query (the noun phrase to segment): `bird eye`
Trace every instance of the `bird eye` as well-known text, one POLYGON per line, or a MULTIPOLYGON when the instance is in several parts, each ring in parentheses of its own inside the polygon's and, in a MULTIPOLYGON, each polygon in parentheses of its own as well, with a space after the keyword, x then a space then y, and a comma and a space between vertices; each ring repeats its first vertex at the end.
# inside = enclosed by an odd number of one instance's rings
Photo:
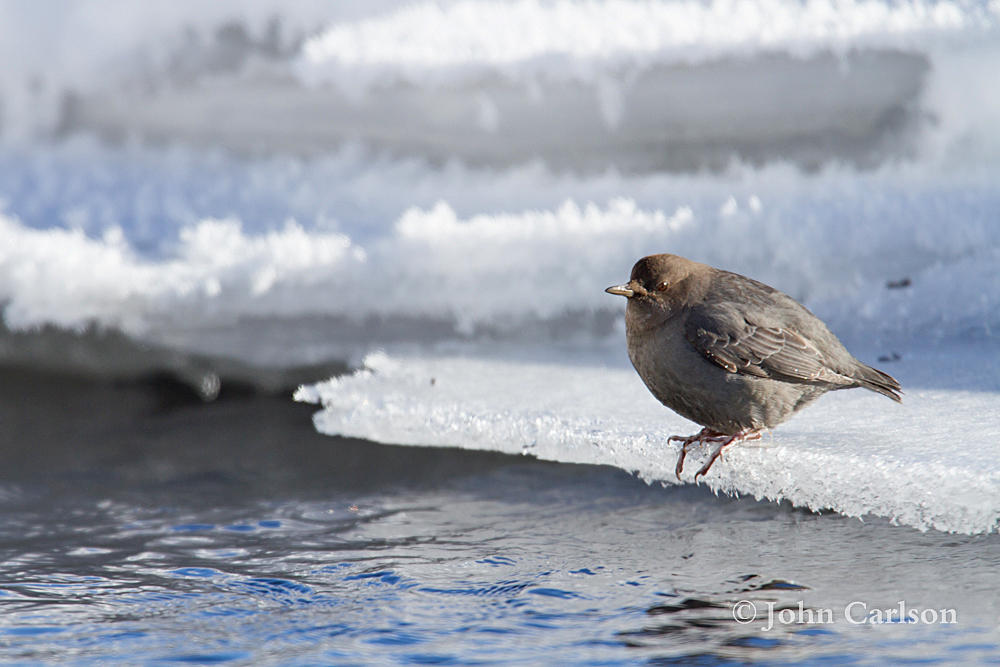
POLYGON ((662 292, 667 290, 670 284, 666 281, 662 281, 656 286, 656 290, 662 292))

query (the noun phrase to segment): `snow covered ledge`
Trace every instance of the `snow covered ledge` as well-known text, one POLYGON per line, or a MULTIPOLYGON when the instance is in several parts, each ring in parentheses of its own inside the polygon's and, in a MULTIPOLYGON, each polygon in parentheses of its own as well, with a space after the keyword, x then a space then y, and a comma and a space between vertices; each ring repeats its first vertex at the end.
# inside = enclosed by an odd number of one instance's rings
MULTIPOLYGON (((431 445, 529 454, 545 460, 612 465, 631 471, 649 482, 677 483, 673 472, 679 446, 667 443, 668 435, 694 433, 698 428, 655 402, 627 364, 597 362, 592 365, 471 357, 393 357, 374 352, 356 373, 298 389, 295 400, 323 405, 313 421, 320 432, 406 445, 431 445)), ((997 532, 1000 508, 1000 395, 993 392, 918 387, 907 382, 909 376, 932 377, 935 364, 943 373, 954 372, 955 357, 931 354, 896 363, 891 368, 907 390, 902 407, 863 391, 834 392, 765 437, 760 446, 752 443, 730 448, 703 481, 716 492, 748 494, 760 499, 784 500, 815 510, 832 509, 850 517, 878 516, 915 528, 974 534, 997 532)), ((683 481, 690 482, 704 455, 693 449, 683 481)))

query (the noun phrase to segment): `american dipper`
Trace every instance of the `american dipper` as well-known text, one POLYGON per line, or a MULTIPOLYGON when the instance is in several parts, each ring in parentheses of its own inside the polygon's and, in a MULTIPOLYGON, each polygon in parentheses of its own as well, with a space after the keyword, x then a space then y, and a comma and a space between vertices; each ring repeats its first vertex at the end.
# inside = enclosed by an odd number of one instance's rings
POLYGON ((761 438, 761 429, 773 428, 829 390, 863 387, 900 402, 900 385, 894 378, 855 359, 823 322, 791 297, 759 281, 670 254, 646 256, 635 264, 628 283, 607 288, 606 292, 627 297, 626 322, 627 346, 631 362, 652 394, 668 408, 705 427, 694 436, 670 436, 683 444, 675 471, 679 479, 688 447, 695 443, 713 443, 718 445, 706 464, 695 474, 695 479, 707 473, 725 446, 741 441, 761 438))

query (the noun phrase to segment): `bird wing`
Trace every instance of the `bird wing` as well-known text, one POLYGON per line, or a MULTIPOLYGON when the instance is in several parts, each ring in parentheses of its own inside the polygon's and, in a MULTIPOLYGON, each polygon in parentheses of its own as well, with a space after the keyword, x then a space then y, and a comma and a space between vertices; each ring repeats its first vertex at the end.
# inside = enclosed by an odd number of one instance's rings
POLYGON ((731 308, 706 305, 691 309, 685 328, 686 338, 703 356, 732 373, 802 382, 820 382, 842 385, 852 383, 850 379, 831 369, 827 360, 814 344, 791 328, 780 326, 761 326, 731 308))

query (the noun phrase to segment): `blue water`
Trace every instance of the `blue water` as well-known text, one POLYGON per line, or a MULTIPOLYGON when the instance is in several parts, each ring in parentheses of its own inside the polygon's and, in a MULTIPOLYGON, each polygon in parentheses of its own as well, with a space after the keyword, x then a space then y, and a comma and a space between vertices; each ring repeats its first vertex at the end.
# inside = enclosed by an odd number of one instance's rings
POLYGON ((1000 657, 996 571, 1000 565, 1000 537, 922 533, 878 520, 865 522, 746 499, 716 497, 700 487, 658 488, 611 468, 543 463, 526 458, 452 450, 392 447, 315 435, 308 410, 279 395, 223 393, 215 403, 184 400, 177 387, 160 379, 110 383, 5 369, 0 418, 17 429, 2 429, 0 483, 0 660, 6 663, 127 664, 774 664, 995 663, 1000 657), (895 608, 902 599, 910 610, 955 609, 956 623, 851 623, 869 610, 895 608), (738 604, 753 605, 758 618, 742 624, 733 615, 738 604), (767 611, 790 618, 770 626, 767 611))

